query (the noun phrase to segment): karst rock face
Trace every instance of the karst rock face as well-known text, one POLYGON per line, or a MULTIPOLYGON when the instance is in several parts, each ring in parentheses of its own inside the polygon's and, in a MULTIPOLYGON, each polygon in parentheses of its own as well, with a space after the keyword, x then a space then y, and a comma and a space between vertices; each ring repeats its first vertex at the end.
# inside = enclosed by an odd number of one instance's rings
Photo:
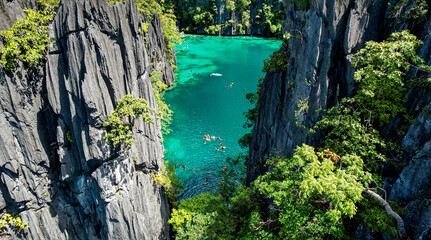
MULTIPOLYGON (((127 94, 146 99, 152 108, 157 108, 149 75, 155 70, 163 73, 163 81, 169 85, 173 83, 173 72, 166 55, 167 51, 161 29, 160 19, 156 15, 149 25, 148 32, 143 32, 141 22, 150 21, 140 14, 132 1, 111 5, 105 0, 68 0, 61 3, 58 13, 50 27, 50 33, 53 38, 45 62, 36 67, 30 68, 20 63, 14 72, 8 74, 0 67, 0 210, 19 216, 30 226, 21 232, 10 228, 3 237, 17 239, 169 239, 169 210, 166 197, 161 187, 156 185, 150 174, 155 173, 163 166, 163 146, 159 120, 154 124, 136 120, 133 129, 134 142, 131 149, 119 155, 102 139, 107 133, 103 125, 115 108, 118 100, 127 94)), ((23 16, 22 8, 36 8, 35 1, 15 1, 0 2, 1 29, 7 29, 18 17, 23 16)))
MULTIPOLYGON (((431 22, 427 20, 403 18, 395 19, 390 17, 397 1, 367 0, 362 1, 320 0, 310 0, 310 8, 301 12, 294 5, 285 3, 286 19, 283 31, 292 35, 282 50, 289 54, 287 71, 267 74, 260 91, 258 113, 250 146, 250 158, 247 171, 247 182, 249 183, 270 169, 263 164, 269 157, 276 155, 292 156, 296 146, 304 144, 319 146, 321 134, 310 134, 309 130, 321 117, 316 110, 329 108, 336 105, 343 97, 352 96, 355 86, 351 64, 352 56, 370 40, 381 41, 387 38, 392 31, 408 29, 424 42, 418 53, 430 64, 431 54, 431 22), (300 101, 308 103, 308 111, 296 118, 295 113, 299 108, 300 101)), ((431 190, 430 186, 431 172, 431 138, 430 107, 424 108, 430 104, 429 90, 425 87, 421 89, 412 89, 409 94, 408 109, 416 114, 423 109, 416 121, 410 128, 403 141, 403 146, 411 151, 404 161, 408 167, 397 169, 398 174, 389 179, 385 187, 392 198, 397 199, 406 210, 405 222, 409 235, 415 239, 425 236, 431 227, 431 190)), ((396 119, 385 130, 384 135, 396 130, 396 119)), ((412 71, 408 76, 413 77, 418 72, 412 71)), ((408 1, 409 5, 415 1, 408 1)))

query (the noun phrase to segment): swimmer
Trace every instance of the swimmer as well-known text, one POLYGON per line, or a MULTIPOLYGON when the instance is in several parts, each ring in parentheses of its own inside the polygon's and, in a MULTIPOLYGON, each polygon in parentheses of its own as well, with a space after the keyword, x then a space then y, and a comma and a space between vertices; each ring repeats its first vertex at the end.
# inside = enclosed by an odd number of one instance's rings
POLYGON ((220 143, 219 141, 219 145, 222 145, 221 141, 220 143))
POLYGON ((226 147, 225 146, 221 146, 221 149, 226 149, 226 147))
POLYGON ((227 168, 227 166, 223 166, 223 170, 226 170, 227 168))
POLYGON ((208 182, 208 178, 205 179, 205 184, 209 183, 208 182))
POLYGON ((214 141, 215 137, 216 136, 211 136, 211 140, 212 138, 214 141))
POLYGON ((217 139, 222 140, 220 137, 217 137, 217 139))
POLYGON ((217 153, 219 150, 217 147, 216 149, 217 153))

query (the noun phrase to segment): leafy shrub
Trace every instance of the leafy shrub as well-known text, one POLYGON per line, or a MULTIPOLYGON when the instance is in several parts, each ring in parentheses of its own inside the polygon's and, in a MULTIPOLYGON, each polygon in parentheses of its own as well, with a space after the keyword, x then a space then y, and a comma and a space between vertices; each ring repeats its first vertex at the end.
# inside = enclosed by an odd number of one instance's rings
POLYGON ((372 41, 367 42, 365 47, 356 54, 353 59, 353 65, 358 69, 354 74, 354 80, 360 83, 360 89, 358 93, 355 97, 356 101, 372 116, 373 123, 378 126, 382 126, 387 123, 390 119, 400 113, 406 113, 405 104, 407 100, 407 88, 405 79, 405 75, 413 66, 420 70, 431 71, 430 67, 425 65, 423 59, 415 53, 422 43, 413 35, 406 31, 392 33, 388 40, 380 43, 372 41))
POLYGON ((216 35, 214 34, 219 34, 220 30, 222 29, 222 25, 215 25, 213 26, 214 25, 210 26, 204 29, 204 30, 207 34, 211 34, 216 35))
POLYGON ((178 210, 174 209, 168 222, 172 225, 173 230, 177 232, 176 239, 180 240, 185 239, 232 239, 232 233, 234 229, 232 229, 233 223, 231 219, 227 215, 227 206, 222 203, 220 197, 216 197, 209 193, 202 193, 195 197, 184 200, 182 200, 178 208, 178 210))
POLYGON ((24 229, 29 227, 27 223, 23 223, 20 217, 19 216, 14 218, 11 214, 5 212, 1 218, 0 229, 2 229, 7 226, 9 226, 16 229, 24 229))
POLYGON ((149 107, 148 103, 145 99, 139 98, 135 98, 131 95, 126 95, 119 100, 116 108, 113 113, 109 115, 109 120, 102 125, 110 130, 104 138, 108 144, 116 145, 121 144, 121 148, 123 148, 123 144, 125 145, 126 149, 131 147, 133 141, 131 127, 133 126, 134 120, 138 118, 143 117, 144 122, 154 123, 154 117, 148 112, 154 112, 155 110, 149 107))
POLYGON ((163 134, 169 134, 170 132, 169 125, 171 124, 173 112, 169 107, 164 100, 162 93, 162 91, 166 90, 167 86, 167 85, 163 83, 160 79, 162 75, 162 73, 157 71, 153 71, 155 72, 152 72, 150 77, 152 85, 153 85, 153 91, 158 109, 157 116, 161 121, 162 129, 161 129, 163 134))
POLYGON ((52 21, 56 14, 55 10, 58 5, 60 0, 38 0, 38 4, 44 9, 37 11, 30 9, 23 9, 27 16, 23 19, 17 20, 13 26, 7 30, 0 31, 0 35, 5 42, 4 47, 0 47, 1 58, 0 59, 0 63, 4 68, 5 70, 10 72, 14 70, 15 64, 18 59, 32 66, 39 64, 40 59, 44 58, 47 48, 48 50, 50 40, 48 32, 48 24, 52 21))
POLYGON ((277 72, 283 72, 287 70, 287 66, 289 55, 289 53, 284 51, 279 51, 277 52, 276 52, 270 56, 270 59, 265 59, 264 62, 264 66, 262 70, 264 72, 276 73, 277 72))
POLYGON ((374 128, 361 118, 361 113, 354 106, 354 99, 343 99, 339 105, 328 110, 326 115, 320 121, 316 123, 315 128, 326 130, 327 134, 324 139, 324 147, 331 149, 343 155, 348 154, 354 154, 365 160, 365 169, 370 172, 377 173, 382 165, 386 160, 386 156, 381 152, 388 147, 386 143, 374 128))
POLYGON ((179 193, 183 192, 184 185, 176 176, 176 169, 181 167, 182 168, 186 167, 183 165, 178 165, 174 163, 170 164, 169 163, 168 161, 165 161, 166 168, 162 168, 156 176, 154 173, 151 173, 151 177, 155 180, 156 183, 160 185, 164 188, 169 202, 172 209, 177 207, 177 201, 176 199, 179 193))

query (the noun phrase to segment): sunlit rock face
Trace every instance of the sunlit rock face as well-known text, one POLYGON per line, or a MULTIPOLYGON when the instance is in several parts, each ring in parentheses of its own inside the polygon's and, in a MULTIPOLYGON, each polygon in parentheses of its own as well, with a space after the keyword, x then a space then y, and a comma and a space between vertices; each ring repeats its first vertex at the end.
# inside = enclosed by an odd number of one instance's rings
MULTIPOLYGON (((135 141, 131 149, 120 156, 102 140, 107 130, 102 126, 114 109, 118 100, 127 94, 146 99, 152 108, 157 108, 149 75, 155 70, 163 72, 163 81, 169 85, 173 82, 173 72, 168 60, 159 17, 154 18, 145 34, 141 30, 141 22, 146 20, 138 11, 134 2, 111 4, 104 0, 75 0, 62 2, 57 15, 50 27, 53 40, 49 48, 47 61, 32 69, 20 65, 13 74, 0 69, 0 135, 0 208, 7 212, 19 215, 30 227, 20 232, 9 230, 10 238, 41 239, 169 239, 169 228, 167 222, 169 210, 166 198, 162 189, 156 185, 150 175, 163 166, 163 147, 159 121, 153 124, 137 121, 133 129, 135 141)), ((22 9, 35 6, 30 3, 20 4, 27 1, 1 1, 0 8, 10 17, 0 17, 16 20, 16 16, 23 16, 22 9)), ((3 22, 2 28, 10 27, 10 23, 3 22)))

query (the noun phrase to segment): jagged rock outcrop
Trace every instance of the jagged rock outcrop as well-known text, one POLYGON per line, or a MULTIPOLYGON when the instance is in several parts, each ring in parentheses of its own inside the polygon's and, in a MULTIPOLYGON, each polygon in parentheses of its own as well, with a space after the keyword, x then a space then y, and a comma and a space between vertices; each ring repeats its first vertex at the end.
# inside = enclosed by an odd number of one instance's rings
MULTIPOLYGON (((353 78, 353 71, 350 61, 352 56, 370 40, 385 40, 393 30, 409 29, 425 43, 418 53, 427 60, 431 59, 430 42, 430 23, 420 19, 398 18, 399 22, 389 17, 393 8, 398 1, 374 0, 357 1, 319 0, 310 0, 310 8, 306 11, 300 11, 285 3, 287 16, 283 31, 291 34, 286 50, 289 54, 288 71, 276 73, 267 73, 260 92, 258 113, 250 146, 250 158, 247 171, 248 184, 269 169, 262 164, 272 155, 278 154, 291 156, 298 145, 306 144, 318 146, 321 135, 311 134, 308 130, 320 117, 316 110, 329 108, 335 105, 344 97, 351 96, 355 89, 353 78), (300 101, 307 102, 308 110, 302 115, 295 117, 300 101), (297 126, 296 121, 302 126, 297 126)), ((407 213, 404 218, 408 234, 416 239, 431 227, 430 188, 430 160, 431 152, 429 135, 431 128, 429 121, 430 111, 426 110, 410 128, 403 142, 404 147, 420 151, 406 158, 410 165, 404 169, 392 189, 391 196, 396 199, 405 207, 407 213)), ((428 87, 422 86, 420 90, 412 89, 409 95, 408 109, 413 113, 417 113, 430 102, 428 87)), ((386 134, 396 128, 396 120, 386 130, 386 134)), ((409 1, 404 11, 415 1, 409 1)), ((417 73, 413 70, 408 76, 412 77, 417 73)), ((386 189, 391 189, 389 184, 386 189)))
MULTIPOLYGON (((45 64, 29 69, 21 65, 12 73, 7 73, 0 67, 0 183, 0 210, 20 215, 23 221, 29 224, 29 228, 22 231, 8 231, 5 238, 44 239, 169 239, 169 228, 167 222, 169 211, 167 200, 162 188, 156 185, 150 175, 163 166, 163 148, 159 122, 153 124, 137 121, 133 129, 135 141, 129 151, 119 156, 102 140, 107 131, 102 125, 113 111, 118 100, 127 94, 146 99, 152 108, 157 108, 149 76, 154 70, 163 71, 163 81, 170 85, 173 81, 173 72, 168 60, 159 17, 155 17, 149 26, 147 34, 141 31, 141 22, 145 20, 138 12, 133 1, 111 5, 105 0, 72 0, 62 2, 51 29, 54 39, 45 64)), ((19 2, 0 3, 0 8, 5 13, 5 7, 19 2)), ((23 14, 15 7, 11 19, 23 14)))

